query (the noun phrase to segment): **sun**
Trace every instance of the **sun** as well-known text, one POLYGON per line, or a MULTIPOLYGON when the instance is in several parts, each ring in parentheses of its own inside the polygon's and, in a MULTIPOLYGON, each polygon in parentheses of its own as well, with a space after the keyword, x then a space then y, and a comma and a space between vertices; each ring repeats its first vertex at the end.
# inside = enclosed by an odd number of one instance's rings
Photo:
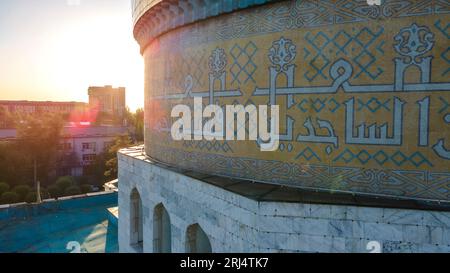
POLYGON ((127 104, 133 109, 142 106, 143 96, 143 77, 144 66, 142 57, 139 53, 139 48, 131 34, 131 22, 126 23, 116 20, 114 16, 86 17, 73 24, 65 26, 58 34, 51 38, 51 47, 47 48, 49 58, 47 63, 50 72, 49 80, 61 89, 70 87, 72 92, 77 92, 74 90, 85 91, 90 86, 101 86, 105 85, 122 86, 127 88, 127 104), (117 33, 127 33, 127 36, 118 36, 117 33))

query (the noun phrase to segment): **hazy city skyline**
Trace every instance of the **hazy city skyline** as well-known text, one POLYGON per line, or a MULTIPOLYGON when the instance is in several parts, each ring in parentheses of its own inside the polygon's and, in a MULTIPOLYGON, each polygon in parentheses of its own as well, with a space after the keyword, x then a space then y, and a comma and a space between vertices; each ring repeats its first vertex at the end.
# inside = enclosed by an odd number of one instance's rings
POLYGON ((42 0, 37 3, 30 0, 7 0, 0 3, 0 100, 82 101, 87 102, 88 98, 87 90, 89 86, 101 86, 105 85, 122 86, 127 88, 127 104, 132 110, 143 106, 143 62, 139 53, 139 48, 132 36, 131 6, 129 0, 42 0))

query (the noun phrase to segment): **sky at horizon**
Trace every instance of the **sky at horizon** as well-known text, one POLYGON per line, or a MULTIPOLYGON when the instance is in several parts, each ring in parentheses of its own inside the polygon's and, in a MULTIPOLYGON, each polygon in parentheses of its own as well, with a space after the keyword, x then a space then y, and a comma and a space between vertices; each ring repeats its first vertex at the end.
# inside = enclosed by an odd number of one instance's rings
POLYGON ((133 110, 143 106, 144 63, 137 44, 132 35, 131 0, 0 0, 0 100, 76 101, 88 102, 87 90, 89 86, 101 86, 105 85, 122 86, 127 87, 127 105, 133 110))

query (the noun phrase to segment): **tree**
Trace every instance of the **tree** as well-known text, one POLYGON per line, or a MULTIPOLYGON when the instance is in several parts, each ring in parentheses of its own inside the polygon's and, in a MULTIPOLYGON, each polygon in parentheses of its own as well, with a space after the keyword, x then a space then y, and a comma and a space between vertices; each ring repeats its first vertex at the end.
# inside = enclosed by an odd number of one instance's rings
POLYGON ((144 140, 144 109, 142 108, 140 108, 136 110, 135 117, 135 122, 134 126, 135 132, 135 141, 138 142, 143 142, 144 140))
POLYGON ((126 119, 128 125, 131 129, 130 130, 131 136, 135 142, 143 142, 144 138, 144 109, 142 108, 138 108, 135 113, 133 113, 127 108, 125 112, 125 121, 126 119))
POLYGON ((63 177, 59 177, 56 182, 55 184, 59 191, 59 193, 63 193, 66 192, 67 189, 73 186, 74 186, 75 182, 74 178, 69 176, 65 176, 63 177))
POLYGON ((9 191, 10 187, 9 184, 2 182, 0 182, 0 196, 5 192, 9 191))
POLYGON ((105 112, 98 112, 95 120, 93 123, 93 125, 98 126, 104 125, 115 124, 114 117, 112 114, 105 112))
POLYGON ((11 187, 21 184, 26 183, 30 183, 32 180, 32 176, 31 161, 29 157, 16 142, 6 142, 4 143, 0 143, 0 181, 6 182, 11 187))
POLYGON ((17 194, 20 201, 24 201, 27 196, 32 190, 28 185, 19 185, 15 187, 14 186, 13 192, 15 192, 17 194))
MULTIPOLYGON (((24 202, 31 203, 36 203, 37 201, 37 195, 35 191, 30 191, 26 196, 24 200, 24 202)), ((42 188, 40 194, 43 200, 49 198, 49 194, 47 190, 44 188, 42 188)))
POLYGON ((24 201, 28 203, 35 203, 37 198, 36 192, 29 192, 25 198, 25 200, 24 201))
POLYGON ((50 185, 47 190, 50 197, 53 198, 57 198, 61 196, 62 196, 63 192, 61 192, 60 188, 58 186, 54 185, 50 185))
POLYGON ((20 120, 17 124, 17 134, 18 140, 17 142, 22 152, 28 155, 32 162, 33 168, 33 181, 36 188, 37 181, 47 181, 50 170, 56 166, 55 160, 57 155, 57 150, 62 130, 63 122, 61 118, 54 114, 48 114, 44 113, 36 117, 30 115, 20 120))
POLYGON ((0 198, 0 204, 10 204, 17 203, 19 199, 19 196, 14 192, 6 192, 2 194, 0 198))
POLYGON ((124 135, 116 138, 114 144, 110 147, 106 156, 107 157, 106 166, 106 170, 104 174, 105 176, 106 177, 110 180, 116 179, 118 174, 118 166, 117 153, 120 149, 128 147, 132 145, 132 141, 128 135, 124 135))
POLYGON ((57 158, 58 158, 56 165, 56 168, 59 169, 66 169, 66 168, 70 169, 76 166, 80 166, 81 164, 75 151, 68 153, 63 152, 65 151, 59 151, 57 158))
POLYGON ((16 118, 17 114, 14 114, 8 111, 7 108, 0 107, 0 128, 14 128, 16 118))
POLYGON ((77 195, 81 194, 81 192, 80 187, 79 187, 75 185, 68 187, 65 191, 65 195, 68 196, 77 195))
POLYGON ((87 184, 82 184, 80 187, 81 192, 84 193, 88 193, 92 191, 92 186, 87 184))
MULTIPOLYGON (((92 179, 88 180, 93 184, 99 186, 105 183, 107 179, 106 178, 104 174, 105 174, 106 170, 106 165, 105 163, 109 160, 108 157, 108 151, 104 151, 96 156, 94 161, 86 168, 86 172, 84 174, 89 176, 92 179)), ((83 181, 85 182, 81 182, 81 184, 86 183, 89 181, 83 181)))

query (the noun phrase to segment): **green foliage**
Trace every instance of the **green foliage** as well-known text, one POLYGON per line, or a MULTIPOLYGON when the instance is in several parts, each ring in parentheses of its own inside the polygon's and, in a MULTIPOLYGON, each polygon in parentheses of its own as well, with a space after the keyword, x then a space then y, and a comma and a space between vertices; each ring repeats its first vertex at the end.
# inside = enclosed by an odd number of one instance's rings
MULTIPOLYGON (((36 191, 30 191, 26 196, 24 200, 24 202, 31 203, 36 203, 37 199, 36 191)), ((49 198, 49 195, 46 189, 41 189, 41 200, 44 200, 49 198)))
POLYGON ((48 190, 45 188, 41 187, 41 198, 42 200, 47 199, 50 197, 49 194, 48 190))
POLYGON ((63 193, 58 186, 54 185, 50 185, 47 189, 48 193, 51 199, 52 198, 57 198, 63 195, 61 194, 63 193))
POLYGON ((135 114, 134 115, 134 126, 135 141, 138 142, 143 142, 144 140, 144 111, 142 108, 138 108, 140 109, 137 109, 135 114))
POLYGON ((31 182, 33 177, 31 165, 31 160, 28 154, 23 151, 19 145, 15 142, 5 142, 0 144, 0 181, 7 181, 10 186, 18 185, 18 184, 26 182, 31 182))
POLYGON ((28 203, 35 203, 37 200, 36 192, 29 192, 26 196, 24 201, 28 203))
POLYGON ((16 120, 17 134, 16 148, 27 160, 18 165, 21 168, 27 168, 33 170, 35 165, 37 172, 32 176, 30 176, 30 180, 35 177, 40 181, 48 181, 49 179, 48 175, 51 170, 55 169, 59 143, 63 127, 63 121, 58 114, 42 113, 38 115, 29 115, 16 120))
POLYGON ((120 149, 124 148, 129 147, 133 144, 129 136, 120 136, 115 139, 115 143, 111 146, 106 155, 106 170, 104 174, 109 180, 117 179, 118 171, 117 153, 120 149))
POLYGON ((4 192, 0 197, 0 204, 10 204, 17 203, 19 199, 19 196, 14 192, 4 192))
POLYGON ((106 170, 104 174, 105 176, 111 180, 116 179, 118 176, 118 162, 117 157, 109 159, 106 163, 106 170))
POLYGON ((81 194, 81 192, 80 187, 74 185, 69 187, 65 190, 65 194, 66 196, 77 195, 81 194))
POLYGON ((14 113, 9 112, 8 110, 2 107, 0 107, 0 128, 8 128, 6 129, 14 128, 15 122, 15 121, 19 115, 14 113))
POLYGON ((81 176, 79 177, 74 177, 75 180, 78 185, 89 184, 89 177, 87 176, 81 176))
POLYGON ((92 192, 92 186, 87 184, 82 184, 80 187, 81 192, 84 193, 88 193, 92 192))
MULTIPOLYGON (((77 184, 76 178, 69 176, 63 176, 65 177, 60 177, 56 180, 55 184, 51 185, 47 188, 47 192, 51 198, 58 198, 62 196, 77 195, 82 193, 81 189, 77 184)), ((41 192, 41 197, 44 198, 43 194, 41 192)))
POLYGON ((13 188, 13 192, 15 192, 18 196, 20 201, 24 201, 27 196, 32 190, 30 186, 26 185, 19 185, 13 188))
POLYGON ((67 176, 63 176, 65 177, 59 177, 56 182, 55 184, 58 188, 60 193, 64 193, 68 188, 74 185, 75 181, 73 177, 67 176))
POLYGON ((104 112, 98 112, 96 119, 93 123, 93 125, 97 126, 108 125, 117 125, 121 126, 123 121, 121 117, 114 115, 110 113, 104 112))
POLYGON ((131 127, 131 136, 134 140, 134 141, 139 143, 144 141, 144 111, 142 108, 138 108, 135 113, 129 112, 131 111, 127 108, 125 115, 125 120, 126 118, 129 127, 131 127))
POLYGON ((105 183, 107 179, 104 175, 104 174, 106 170, 106 166, 105 164, 107 160, 108 156, 108 152, 107 151, 101 153, 96 156, 94 162, 91 163, 86 170, 86 174, 91 175, 89 176, 93 177, 92 181, 88 182, 89 181, 81 181, 80 184, 86 184, 88 183, 96 185, 101 185, 105 183))
POLYGON ((76 152, 72 152, 68 154, 66 153, 62 153, 58 154, 57 164, 57 168, 62 168, 74 166, 79 165, 80 163, 77 155, 76 152))
POLYGON ((9 191, 10 187, 9 184, 2 182, 0 182, 0 196, 5 192, 9 191))

